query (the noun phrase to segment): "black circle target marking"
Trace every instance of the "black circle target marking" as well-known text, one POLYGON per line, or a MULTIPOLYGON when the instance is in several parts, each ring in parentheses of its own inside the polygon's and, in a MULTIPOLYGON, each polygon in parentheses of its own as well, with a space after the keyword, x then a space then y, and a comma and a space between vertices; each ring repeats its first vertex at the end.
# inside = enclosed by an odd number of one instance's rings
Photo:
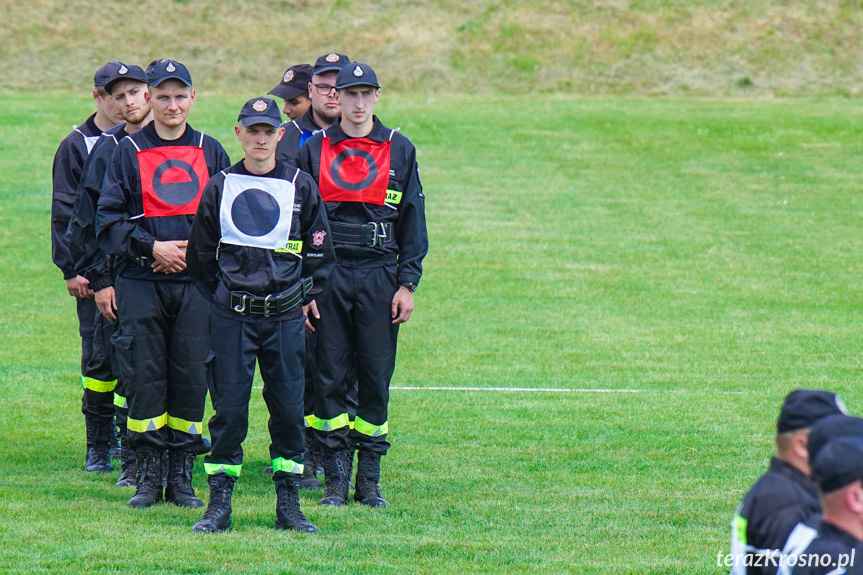
POLYGON ((183 206, 189 203, 197 197, 200 190, 199 178, 190 164, 178 159, 169 159, 158 166, 154 172, 152 180, 152 187, 159 199, 172 206, 183 206), (162 178, 166 172, 174 167, 183 170, 189 177, 191 181, 185 182, 162 183, 162 178))
POLYGON ((340 187, 349 191, 360 191, 366 189, 377 179, 378 173, 378 167, 372 154, 364 150, 349 148, 340 152, 333 161, 330 168, 330 174, 333 181, 340 187), (340 172, 340 168, 343 162, 350 157, 360 157, 366 161, 369 171, 368 175, 362 180, 354 183, 348 182, 341 177, 340 172))
POLYGON ((263 189, 251 188, 242 192, 235 198, 231 207, 231 218, 237 229, 248 236, 259 237, 265 236, 274 230, 280 219, 280 209, 277 199, 263 189))

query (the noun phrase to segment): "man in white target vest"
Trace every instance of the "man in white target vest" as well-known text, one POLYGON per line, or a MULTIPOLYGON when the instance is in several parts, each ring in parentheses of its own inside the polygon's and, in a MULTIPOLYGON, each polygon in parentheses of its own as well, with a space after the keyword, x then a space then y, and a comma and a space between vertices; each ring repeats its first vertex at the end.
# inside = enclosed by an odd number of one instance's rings
POLYGON ((213 449, 204 461, 211 493, 208 508, 192 531, 213 532, 231 529, 231 502, 233 487, 241 473, 243 457, 242 443, 248 431, 248 408, 257 359, 264 383, 263 396, 269 410, 270 451, 277 494, 276 528, 313 533, 317 531, 300 510, 298 493, 304 468, 304 317, 310 308, 315 313, 315 295, 319 293, 336 260, 325 209, 313 178, 294 167, 275 160, 276 145, 284 133, 276 101, 264 97, 251 99, 242 107, 235 130, 246 158, 210 179, 201 198, 187 247, 187 265, 199 289, 211 303, 210 393, 215 412, 209 423, 213 449))

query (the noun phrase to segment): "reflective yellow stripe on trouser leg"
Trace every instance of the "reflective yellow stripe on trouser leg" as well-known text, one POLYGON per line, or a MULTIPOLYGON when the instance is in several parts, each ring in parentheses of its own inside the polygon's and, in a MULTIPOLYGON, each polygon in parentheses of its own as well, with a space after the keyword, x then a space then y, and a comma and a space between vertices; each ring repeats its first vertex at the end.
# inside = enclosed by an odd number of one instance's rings
POLYGON ((355 418, 354 430, 364 435, 371 437, 379 437, 388 434, 388 421, 380 425, 377 425, 367 422, 359 417, 355 418))
POLYGON ((327 420, 316 417, 314 419, 311 423, 312 427, 321 431, 327 432, 336 430, 349 425, 349 418, 347 413, 344 413, 334 418, 327 420))
POLYGON ((205 471, 208 475, 226 474, 231 476, 238 477, 241 475, 242 465, 235 465, 216 463, 204 463, 205 471))
POLYGON ((279 472, 279 471, 301 475, 304 470, 304 465, 293 460, 281 458, 272 459, 273 473, 279 472))
POLYGON ((202 431, 202 421, 194 422, 167 415, 167 424, 169 428, 195 435, 201 435, 202 431))
POLYGON ((165 426, 168 418, 167 412, 157 417, 143 420, 133 419, 132 417, 128 417, 127 422, 127 430, 139 433, 144 433, 148 431, 155 431, 165 426))
POLYGON ((81 379, 83 388, 92 391, 102 393, 113 392, 116 386, 117 380, 107 381, 103 381, 81 375, 81 379))

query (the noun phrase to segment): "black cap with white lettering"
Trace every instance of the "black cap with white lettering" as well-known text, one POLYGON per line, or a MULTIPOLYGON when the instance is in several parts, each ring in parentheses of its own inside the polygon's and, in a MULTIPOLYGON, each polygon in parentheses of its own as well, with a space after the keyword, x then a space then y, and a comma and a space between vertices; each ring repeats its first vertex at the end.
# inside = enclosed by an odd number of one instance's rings
POLYGON ((118 61, 110 61, 99 68, 94 75, 94 87, 98 88, 103 87, 113 78, 115 77, 121 67, 125 65, 118 61))
POLYGON ((347 66, 340 71, 336 80, 336 89, 341 89, 353 86, 362 85, 371 86, 376 88, 380 88, 376 75, 373 69, 367 64, 356 62, 347 66))
POLYGON ((178 80, 187 86, 192 86, 192 79, 188 70, 182 63, 167 59, 162 59, 154 66, 149 70, 149 86, 156 87, 167 80, 172 79, 178 80))
POLYGON ((131 80, 147 84, 148 80, 148 77, 144 70, 138 66, 134 65, 126 65, 121 63, 121 67, 116 70, 116 74, 104 85, 104 88, 109 94, 112 93, 112 89, 120 80, 131 80))

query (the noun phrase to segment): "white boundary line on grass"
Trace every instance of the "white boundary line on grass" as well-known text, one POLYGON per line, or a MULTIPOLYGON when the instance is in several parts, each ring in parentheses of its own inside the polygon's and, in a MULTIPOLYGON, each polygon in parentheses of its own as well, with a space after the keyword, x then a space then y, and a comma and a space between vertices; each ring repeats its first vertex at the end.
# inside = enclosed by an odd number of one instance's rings
MULTIPOLYGON (((405 386, 391 386, 389 390, 424 391, 479 391, 512 392, 567 393, 648 393, 652 392, 661 393, 678 393, 684 390, 648 390, 626 389, 608 389, 598 388, 594 389, 582 388, 533 388, 511 387, 477 387, 435 386, 427 387, 405 386)), ((726 395, 741 395, 745 392, 739 391, 724 391, 719 394, 726 395)), ((253 386, 253 389, 262 389, 264 386, 253 386)))
POLYGON ((398 390, 421 391, 431 390, 440 391, 490 391, 513 392, 545 392, 568 393, 640 393, 644 390, 622 389, 582 389, 560 388, 533 388, 511 387, 457 387, 443 386, 433 387, 390 386, 390 390, 398 390))

